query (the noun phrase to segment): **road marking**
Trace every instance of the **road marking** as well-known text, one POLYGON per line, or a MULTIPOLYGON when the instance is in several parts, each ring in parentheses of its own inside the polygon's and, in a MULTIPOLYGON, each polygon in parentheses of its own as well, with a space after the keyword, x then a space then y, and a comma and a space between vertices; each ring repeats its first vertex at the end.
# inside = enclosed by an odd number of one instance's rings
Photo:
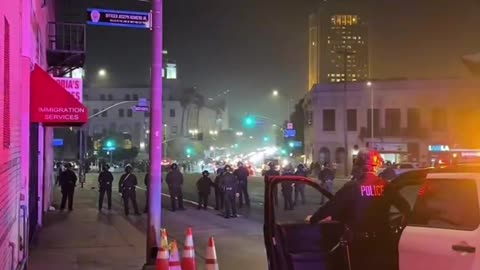
MULTIPOLYGON (((183 201, 197 206, 200 205, 197 202, 189 200, 184 198, 183 201)), ((161 193, 163 197, 164 196, 169 198, 171 197, 170 195, 165 193, 161 193)), ((146 191, 148 190, 142 187, 136 186, 137 188, 142 190, 146 191)), ((210 206, 207 206, 207 208, 211 210, 215 210, 216 209, 210 206)), ((241 217, 241 215, 239 214, 236 215, 239 217, 241 217)))

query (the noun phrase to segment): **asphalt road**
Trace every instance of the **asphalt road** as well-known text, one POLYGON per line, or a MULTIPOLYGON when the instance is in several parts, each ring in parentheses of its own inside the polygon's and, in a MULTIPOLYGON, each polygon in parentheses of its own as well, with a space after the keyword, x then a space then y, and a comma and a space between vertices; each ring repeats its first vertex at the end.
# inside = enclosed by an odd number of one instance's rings
MULTIPOLYGON (((205 211, 196 209, 198 197, 196 189, 196 182, 200 176, 199 174, 186 174, 183 189, 185 205, 188 210, 174 212, 168 211, 170 204, 167 186, 163 185, 163 196, 162 205, 164 210, 162 214, 162 223, 172 237, 182 242, 186 228, 190 226, 194 227, 194 237, 196 244, 196 250, 199 269, 203 269, 202 264, 205 250, 204 248, 210 235, 216 235, 217 252, 222 269, 239 270, 248 267, 252 269, 267 269, 266 256, 264 247, 263 232, 264 183, 262 177, 253 177, 249 179, 249 190, 252 207, 239 209, 239 219, 224 219, 219 212, 213 209, 215 200, 213 189, 209 202, 209 209, 205 211)), ((306 191, 306 205, 300 203, 291 211, 284 211, 281 193, 279 191, 279 206, 275 213, 278 222, 303 222, 306 216, 313 213, 320 205, 320 194, 307 186, 306 191)), ((118 192, 118 183, 121 173, 114 173, 113 196, 113 208, 120 212, 123 210, 122 199, 118 192)), ((137 191, 137 199, 140 210, 143 212, 145 205, 146 191, 143 183, 144 173, 136 173, 139 183, 137 191)), ((140 231, 146 234, 147 222, 146 214, 139 217, 129 216, 127 220, 140 231)), ((96 189, 96 183, 97 173, 87 174, 87 182, 84 188, 96 189)), ((341 187, 345 181, 337 180, 334 186, 335 191, 341 187)))

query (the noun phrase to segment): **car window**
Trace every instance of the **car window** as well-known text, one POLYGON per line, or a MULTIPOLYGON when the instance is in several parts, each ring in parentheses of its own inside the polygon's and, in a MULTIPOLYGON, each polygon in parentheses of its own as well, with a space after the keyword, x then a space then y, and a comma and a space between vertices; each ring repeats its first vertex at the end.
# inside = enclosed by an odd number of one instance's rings
POLYGON ((280 224, 304 223, 306 217, 313 214, 324 204, 328 201, 328 198, 322 196, 320 192, 311 186, 302 183, 285 181, 280 183, 276 186, 278 198, 276 201, 275 212, 275 223, 280 224))
POLYGON ((427 180, 418 193, 418 197, 415 203, 412 215, 409 221, 409 225, 416 226, 447 229, 462 230, 475 230, 480 223, 480 219, 476 184, 474 180, 468 179, 435 179, 433 180, 427 180))

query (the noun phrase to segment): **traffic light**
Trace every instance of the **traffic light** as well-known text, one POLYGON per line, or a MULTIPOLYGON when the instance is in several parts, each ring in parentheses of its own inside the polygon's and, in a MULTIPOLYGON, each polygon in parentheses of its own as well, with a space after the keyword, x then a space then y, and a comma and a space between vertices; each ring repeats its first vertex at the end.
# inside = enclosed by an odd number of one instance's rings
POLYGON ((267 142, 271 139, 267 136, 264 136, 263 139, 264 142, 267 142))
POLYGON ((189 158, 195 155, 195 150, 191 147, 186 147, 185 149, 185 153, 187 157, 188 158, 189 158))
POLYGON ((247 116, 246 118, 245 116, 244 122, 244 126, 248 128, 252 128, 256 126, 256 120, 254 116, 247 116))
POLYGON ((112 151, 116 149, 116 144, 115 140, 111 139, 107 139, 109 140, 106 140, 104 145, 103 150, 112 151))
POLYGON ((280 151, 281 155, 286 155, 287 153, 288 152, 284 149, 281 149, 280 151))
POLYGON ((295 143, 293 142, 289 142, 289 144, 288 144, 290 148, 294 148, 295 147, 295 143))

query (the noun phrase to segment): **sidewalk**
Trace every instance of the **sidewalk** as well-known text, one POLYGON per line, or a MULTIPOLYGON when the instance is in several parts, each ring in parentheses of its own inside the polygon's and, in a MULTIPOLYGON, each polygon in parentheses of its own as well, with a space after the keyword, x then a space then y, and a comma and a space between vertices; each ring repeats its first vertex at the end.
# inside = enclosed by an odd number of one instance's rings
MULTIPOLYGON (((96 208, 95 201, 91 199, 96 197, 96 190, 76 188, 75 193, 74 208, 72 212, 51 211, 46 215, 44 227, 39 231, 30 251, 28 269, 35 270, 64 270, 68 269, 97 270, 137 270, 142 269, 145 255, 145 236, 132 225, 117 211, 105 211, 100 214, 96 208)), ((59 194, 55 194, 56 202, 59 202, 59 194)))

